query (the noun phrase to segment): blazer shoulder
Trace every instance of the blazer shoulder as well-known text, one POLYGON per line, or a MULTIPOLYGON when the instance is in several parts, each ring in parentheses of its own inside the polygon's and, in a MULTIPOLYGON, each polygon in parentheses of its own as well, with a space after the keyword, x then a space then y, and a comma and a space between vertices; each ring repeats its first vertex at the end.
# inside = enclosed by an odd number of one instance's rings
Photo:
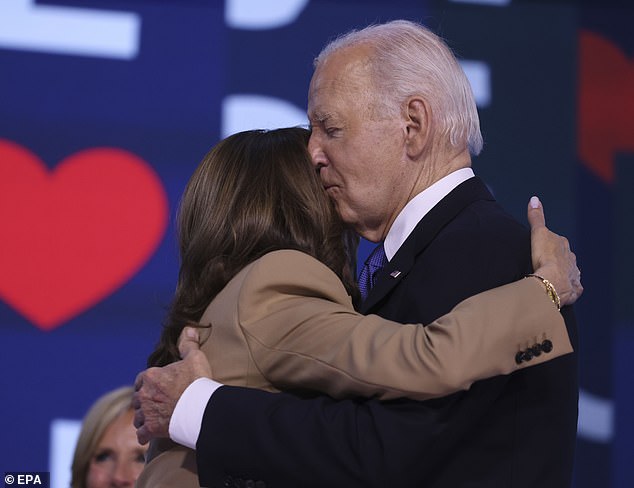
POLYGON ((457 220, 464 223, 469 222, 472 224, 474 229, 490 231, 495 230, 519 237, 524 237, 529 235, 529 229, 511 215, 495 201, 485 201, 481 200, 472 203, 468 206, 457 216, 457 220))
POLYGON ((242 280, 240 296, 241 301, 260 300, 262 294, 278 293, 282 295, 293 295, 318 298, 324 298, 329 300, 349 304, 350 298, 340 279, 332 270, 315 258, 303 252, 294 250, 279 250, 268 253, 257 260, 246 268, 242 280))
POLYGON ((526 257, 530 256, 530 232, 528 228, 519 222, 495 202, 487 201, 477 201, 468 206, 441 230, 436 239, 436 245, 464 248, 465 243, 468 243, 468 248, 473 252, 477 250, 478 255, 485 256, 489 255, 496 256, 502 260, 508 259, 524 261, 526 257))

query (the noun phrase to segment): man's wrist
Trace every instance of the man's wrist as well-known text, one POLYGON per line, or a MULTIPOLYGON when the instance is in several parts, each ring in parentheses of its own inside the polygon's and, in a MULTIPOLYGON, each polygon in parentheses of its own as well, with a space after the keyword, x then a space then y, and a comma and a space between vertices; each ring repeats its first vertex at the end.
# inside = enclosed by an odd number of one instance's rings
POLYGON ((223 385, 208 378, 198 378, 187 387, 179 399, 175 407, 169 422, 169 436, 173 441, 195 450, 200 431, 205 410, 208 403, 215 390, 223 385))

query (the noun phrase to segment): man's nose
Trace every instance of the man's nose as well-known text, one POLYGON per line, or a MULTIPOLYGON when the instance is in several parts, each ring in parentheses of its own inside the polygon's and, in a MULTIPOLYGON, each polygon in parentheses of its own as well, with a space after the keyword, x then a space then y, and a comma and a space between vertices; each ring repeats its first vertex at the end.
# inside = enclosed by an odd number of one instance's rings
POLYGON ((324 153, 319 143, 317 136, 313 133, 309 139, 308 145, 308 149, 311 159, 313 165, 318 168, 326 165, 326 158, 324 153))

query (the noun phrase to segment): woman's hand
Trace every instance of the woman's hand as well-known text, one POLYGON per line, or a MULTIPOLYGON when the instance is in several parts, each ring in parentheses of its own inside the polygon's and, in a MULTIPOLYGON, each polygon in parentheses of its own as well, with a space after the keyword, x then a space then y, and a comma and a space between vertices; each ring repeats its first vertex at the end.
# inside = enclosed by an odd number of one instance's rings
POLYGON ((558 294, 562 306, 574 303, 584 291, 580 280, 581 274, 576 262, 576 256, 570 249, 569 242, 566 238, 552 232, 546 227, 543 207, 538 198, 534 196, 530 201, 528 207, 528 219, 531 229, 531 238, 532 260, 534 273, 550 281, 558 294))

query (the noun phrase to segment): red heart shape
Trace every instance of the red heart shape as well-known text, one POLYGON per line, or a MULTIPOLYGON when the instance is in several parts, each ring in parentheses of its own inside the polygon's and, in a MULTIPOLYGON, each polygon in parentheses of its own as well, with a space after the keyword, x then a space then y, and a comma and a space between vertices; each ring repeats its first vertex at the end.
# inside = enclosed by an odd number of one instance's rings
POLYGON ((156 249, 166 229, 168 210, 167 198, 160 179, 148 164, 137 156, 125 150, 113 148, 94 148, 81 151, 65 159, 50 172, 40 159, 28 150, 10 141, 0 140, 0 225, 2 229, 0 244, 0 297, 42 330, 51 330, 89 308, 113 292, 138 272, 156 249))
POLYGON ((612 183, 615 175, 615 154, 619 152, 634 152, 634 84, 634 63, 619 47, 609 40, 595 33, 583 30, 580 35, 580 71, 578 140, 579 152, 583 163, 606 183, 612 183))

